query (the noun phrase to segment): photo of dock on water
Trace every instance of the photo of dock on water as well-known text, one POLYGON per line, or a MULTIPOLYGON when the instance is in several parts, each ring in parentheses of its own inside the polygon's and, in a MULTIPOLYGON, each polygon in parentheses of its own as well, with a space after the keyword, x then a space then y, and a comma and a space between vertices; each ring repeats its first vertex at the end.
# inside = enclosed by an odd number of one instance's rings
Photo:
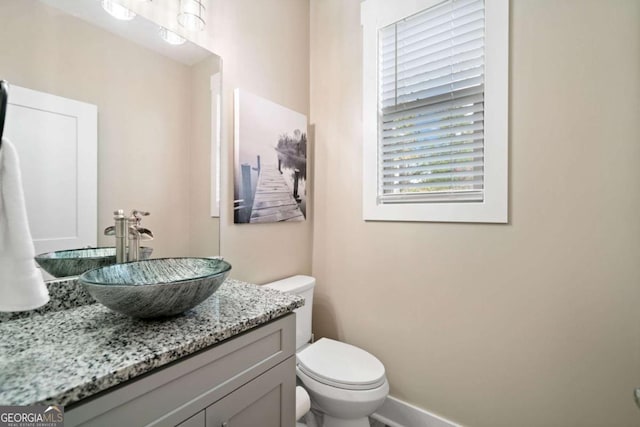
POLYGON ((294 221, 304 221, 306 217, 307 149, 307 120, 306 116, 263 98, 237 88, 234 95, 235 109, 234 119, 235 123, 234 223, 260 223, 294 221))

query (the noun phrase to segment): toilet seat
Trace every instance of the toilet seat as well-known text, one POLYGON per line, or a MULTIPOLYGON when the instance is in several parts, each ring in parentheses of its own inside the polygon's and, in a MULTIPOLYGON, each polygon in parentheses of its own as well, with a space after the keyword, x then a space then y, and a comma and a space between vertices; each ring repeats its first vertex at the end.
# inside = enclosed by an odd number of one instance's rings
POLYGON ((347 390, 371 390, 382 386, 386 380, 384 366, 379 360, 369 353, 357 347, 344 343, 326 338, 322 338, 297 354, 297 365, 299 370, 312 379, 326 385, 347 390))

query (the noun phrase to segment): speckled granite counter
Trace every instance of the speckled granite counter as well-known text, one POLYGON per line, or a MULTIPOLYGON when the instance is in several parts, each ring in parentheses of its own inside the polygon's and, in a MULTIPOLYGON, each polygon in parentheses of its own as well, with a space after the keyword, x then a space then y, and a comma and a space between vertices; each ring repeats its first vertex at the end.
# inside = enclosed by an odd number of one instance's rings
POLYGON ((304 298, 233 280, 227 280, 214 295, 195 308, 175 317, 150 321, 136 320, 114 312, 99 304, 89 304, 36 314, 29 317, 0 321, 0 405, 58 404, 68 405, 224 340, 286 314, 303 305, 304 298))

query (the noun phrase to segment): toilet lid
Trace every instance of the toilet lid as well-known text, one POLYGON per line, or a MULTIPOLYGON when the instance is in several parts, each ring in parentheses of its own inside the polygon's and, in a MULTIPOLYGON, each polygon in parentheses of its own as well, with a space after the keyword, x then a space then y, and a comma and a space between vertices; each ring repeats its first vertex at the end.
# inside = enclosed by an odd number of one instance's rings
POLYGON ((308 376, 324 384, 340 388, 356 390, 367 390, 381 386, 385 381, 385 370, 383 365, 376 357, 357 347, 344 343, 326 338, 322 338, 297 354, 298 368, 308 376))

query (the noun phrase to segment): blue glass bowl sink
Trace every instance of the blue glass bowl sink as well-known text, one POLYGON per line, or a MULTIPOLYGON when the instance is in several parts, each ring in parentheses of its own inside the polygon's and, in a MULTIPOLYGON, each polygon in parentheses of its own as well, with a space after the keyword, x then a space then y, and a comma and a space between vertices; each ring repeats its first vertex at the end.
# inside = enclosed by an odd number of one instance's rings
MULTIPOLYGON (((99 248, 90 248, 56 251, 37 255, 35 259, 39 266, 51 275, 57 278, 61 277, 76 276, 93 269, 114 264, 116 263, 116 251, 115 247, 101 247, 99 248)), ((148 259, 153 252, 153 248, 147 247, 141 247, 139 255, 141 260, 148 259)))
POLYGON ((196 306, 213 294, 225 280, 231 269, 231 265, 221 259, 199 258, 163 258, 113 265, 92 270, 80 275, 79 281, 91 296, 111 310, 136 318, 152 318, 176 315, 196 306))

